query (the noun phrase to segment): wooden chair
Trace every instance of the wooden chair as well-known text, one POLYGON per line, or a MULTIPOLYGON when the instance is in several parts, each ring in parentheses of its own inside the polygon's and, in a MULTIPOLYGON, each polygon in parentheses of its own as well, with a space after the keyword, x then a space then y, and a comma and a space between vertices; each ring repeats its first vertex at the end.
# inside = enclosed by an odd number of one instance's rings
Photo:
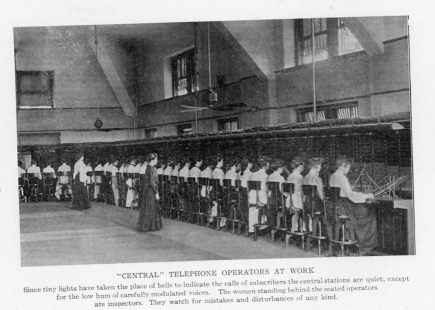
POLYGON ((335 207, 335 213, 336 211, 335 218, 336 218, 334 230, 334 239, 330 241, 340 246, 340 250, 341 256, 345 256, 345 250, 352 246, 357 244, 357 240, 352 240, 348 237, 345 237, 349 234, 348 221, 351 219, 345 214, 340 214, 339 208, 340 204, 340 193, 341 189, 337 187, 332 187, 325 189, 325 193, 327 193, 327 196, 330 201, 335 207))
POLYGON ((198 223, 198 186, 196 183, 196 179, 192 177, 189 177, 185 180, 184 185, 184 191, 186 199, 187 199, 188 213, 189 218, 188 219, 189 223, 193 223, 197 222, 198 223))
POLYGON ((322 212, 316 209, 316 199, 319 199, 317 195, 317 186, 313 185, 303 185, 302 188, 304 196, 304 207, 307 214, 311 214, 311 216, 313 223, 313 231, 308 234, 307 239, 307 250, 311 249, 311 240, 317 240, 318 250, 320 256, 323 242, 327 240, 327 236, 323 232, 322 228, 324 221, 323 214, 325 214, 325 210, 322 212))
POLYGON ((48 201, 52 201, 55 200, 55 192, 56 182, 57 180, 54 173, 43 173, 43 194, 44 200, 48 201))
POLYGON ((27 173, 28 183, 29 181, 30 195, 30 199, 36 202, 40 201, 41 195, 39 187, 39 180, 36 174, 32 173, 27 173))
POLYGON ((72 176, 70 171, 59 171, 61 172, 57 172, 58 182, 58 183, 61 187, 60 199, 61 201, 65 200, 69 200, 71 199, 70 190, 71 186, 72 176))
POLYGON ((114 195, 112 187, 112 173, 111 171, 107 171, 105 174, 105 184, 104 188, 105 188, 103 196, 104 196, 104 201, 109 204, 114 205, 114 195))
POLYGON ((208 222, 218 230, 220 230, 220 225, 223 217, 226 217, 226 214, 224 214, 223 209, 223 188, 221 184, 219 179, 210 179, 210 184, 212 188, 210 195, 211 207, 215 202, 217 206, 217 214, 212 224, 210 221, 208 222))
POLYGON ((210 192, 210 183, 211 183, 209 178, 199 177, 198 179, 198 183, 200 187, 199 192, 199 204, 200 210, 199 214, 200 220, 200 224, 203 225, 205 220, 206 221, 208 222, 211 207, 210 192), (205 188, 205 197, 201 195, 202 188, 205 188))
POLYGON ((85 185, 87 192, 88 198, 90 201, 93 200, 94 193, 95 187, 95 176, 93 171, 87 171, 86 174, 87 177, 91 179, 91 182, 86 184, 86 187, 85 185))
POLYGON ((18 184, 19 198, 19 202, 26 202, 27 199, 26 198, 24 191, 24 187, 26 175, 24 174, 20 177, 18 177, 18 184))
POLYGON ((236 226, 238 230, 238 234, 240 234, 241 224, 239 218, 240 209, 239 208, 239 189, 238 184, 240 187, 240 182, 234 182, 235 186, 232 185, 232 179, 223 179, 223 204, 225 209, 229 212, 229 216, 227 219, 227 228, 230 224, 232 227, 231 231, 234 235, 236 226))
POLYGON ((103 201, 103 193, 102 195, 103 187, 103 179, 104 171, 95 171, 94 174, 94 192, 97 185, 99 188, 99 193, 96 198, 96 201, 103 201))
POLYGON ((189 200, 187 186, 187 182, 185 178, 180 176, 178 177, 177 190, 177 198, 179 207, 179 211, 181 214, 180 218, 182 221, 186 221, 190 222, 191 214, 189 210, 189 200))
POLYGON ((303 205, 301 210, 296 210, 294 215, 292 216, 298 216, 298 219, 297 226, 296 230, 292 232, 292 236, 296 237, 294 238, 300 239, 300 243, 302 250, 305 250, 305 244, 306 238, 308 234, 308 227, 307 219, 304 206, 303 205))
POLYGON ((248 192, 247 187, 242 187, 241 182, 241 180, 236 180, 236 187, 238 190, 238 208, 240 212, 239 213, 241 219, 239 223, 239 229, 238 233, 241 234, 244 228, 245 233, 245 236, 248 237, 249 235, 249 211, 248 192))
MULTIPOLYGON (((272 242, 276 240, 276 234, 280 233, 282 241, 285 241, 285 244, 287 244, 287 237, 288 233, 287 222, 287 217, 285 205, 286 196, 283 194, 289 192, 284 192, 283 187, 284 183, 280 184, 279 182, 267 182, 268 192, 269 190, 268 201, 268 207, 270 218, 270 226, 272 242), (283 223, 281 224, 277 217, 280 211, 282 214, 283 223)), ((291 190, 288 185, 285 190, 289 191, 291 190)))
MULTIPOLYGON (((287 207, 284 200, 283 215, 283 219, 285 231, 285 246, 289 245, 289 240, 292 235, 289 225, 290 215, 290 211, 287 211, 287 207)), ((282 191, 284 195, 285 193, 284 197, 289 197, 290 204, 289 206, 289 210, 292 210, 293 203, 291 198, 294 193, 295 189, 294 190, 295 186, 294 183, 289 183, 285 182, 283 183, 282 184, 282 191)))
POLYGON ((162 184, 162 193, 163 199, 161 196, 162 204, 162 209, 164 216, 169 217, 170 217, 171 213, 171 204, 170 189, 169 176, 167 175, 163 175, 161 176, 162 184))
POLYGON ((169 176, 169 187, 170 191, 169 192, 170 202, 171 218, 175 218, 180 221, 180 206, 178 196, 178 177, 176 176, 169 176))
POLYGON ((266 209, 267 205, 262 205, 259 200, 259 194, 261 190, 261 181, 248 181, 247 187, 248 189, 248 194, 249 196, 249 192, 254 191, 256 196, 256 202, 257 203, 253 204, 250 203, 250 208, 254 207, 258 209, 258 221, 257 223, 253 225, 254 229, 254 231, 253 240, 256 241, 260 232, 267 231, 268 233, 270 227, 267 223, 263 223, 262 220, 263 215, 266 214, 267 216, 266 209))

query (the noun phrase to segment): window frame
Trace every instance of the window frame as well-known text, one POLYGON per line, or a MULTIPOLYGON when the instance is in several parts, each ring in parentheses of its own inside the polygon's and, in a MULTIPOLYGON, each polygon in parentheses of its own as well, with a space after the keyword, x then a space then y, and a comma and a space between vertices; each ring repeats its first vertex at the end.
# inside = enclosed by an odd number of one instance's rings
POLYGON ((157 132, 157 128, 148 128, 144 129, 144 137, 146 140, 150 140, 156 137, 157 132), (150 133, 152 133, 152 137, 149 136, 150 133))
MULTIPOLYGON (((334 57, 339 57, 355 53, 359 53, 365 50, 364 48, 356 50, 343 52, 340 49, 340 32, 343 27, 348 28, 345 24, 341 25, 341 18, 326 18, 326 30, 317 32, 315 33, 315 37, 326 33, 327 36, 326 41, 327 58, 323 59, 316 60, 316 62, 323 61, 330 59, 334 57)), ((307 62, 303 62, 304 40, 310 39, 311 35, 303 36, 303 23, 304 19, 296 19, 294 22, 294 39, 295 51, 294 55, 295 61, 295 66, 307 65, 312 63, 311 60, 307 62)))
POLYGON ((193 134, 193 128, 192 123, 185 123, 177 125, 177 136, 181 137, 183 136, 187 136, 193 134), (184 129, 187 129, 190 128, 190 132, 184 133, 183 132, 184 129))
POLYGON ((172 96, 175 97, 186 95, 194 93, 196 86, 196 51, 195 47, 187 50, 175 55, 170 57, 170 64, 172 83, 172 96), (180 94, 178 90, 179 82, 184 79, 186 79, 186 93, 180 94), (183 71, 179 66, 179 61, 182 65, 184 59, 186 59, 186 75, 179 76, 180 70, 183 71))
POLYGON ((240 124, 239 117, 228 117, 230 118, 226 118, 218 119, 217 122, 218 130, 219 132, 224 131, 236 131, 240 129, 240 124), (234 121, 237 125, 237 128, 228 130, 223 129, 220 127, 225 127, 223 126, 227 123, 234 123, 234 121))
MULTIPOLYGON (((296 48, 295 57, 295 61, 296 65, 306 65, 312 62, 303 62, 304 42, 312 38, 311 30, 309 35, 304 36, 304 30, 303 25, 304 19, 295 19, 295 44, 296 48)), ((327 58, 320 60, 316 61, 320 61, 329 59, 330 55, 330 47, 329 49, 330 41, 330 31, 331 33, 329 18, 314 18, 317 19, 325 19, 326 29, 315 32, 314 36, 317 37, 324 35, 326 35, 326 46, 327 58)))
MULTIPOLYGON (((326 120, 351 119, 359 116, 359 106, 358 101, 351 101, 349 102, 337 103, 325 105, 317 106, 317 116, 320 113, 324 113, 325 117, 325 121, 326 120), (357 108, 357 116, 346 118, 348 117, 340 118, 338 116, 338 110, 345 108, 357 108)), ((304 107, 296 110, 297 118, 297 123, 307 123, 311 121, 305 120, 305 113, 313 113, 313 107, 304 107)))
POLYGON ((50 109, 54 107, 55 74, 54 70, 42 70, 38 71, 34 70, 20 70, 16 72, 16 101, 18 109, 50 109), (22 91, 20 83, 23 77, 27 76, 31 76, 35 77, 39 76, 42 78, 44 75, 47 76, 48 90, 32 90, 22 91), (48 105, 43 105, 27 106, 21 105, 21 95, 48 95, 48 105))

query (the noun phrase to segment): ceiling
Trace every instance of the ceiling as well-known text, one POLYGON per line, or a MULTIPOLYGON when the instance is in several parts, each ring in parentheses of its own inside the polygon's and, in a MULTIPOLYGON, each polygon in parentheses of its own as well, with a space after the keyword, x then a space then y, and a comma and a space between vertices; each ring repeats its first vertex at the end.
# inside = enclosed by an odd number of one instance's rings
POLYGON ((99 34, 106 35, 115 39, 131 39, 153 41, 151 42, 161 41, 171 37, 176 33, 179 36, 192 36, 194 29, 193 23, 155 23, 153 24, 136 24, 114 25, 105 25, 97 26, 98 32, 99 34))
MULTIPOLYGON (((105 36, 111 39, 127 41, 129 40, 140 41, 147 44, 151 43, 155 45, 162 46, 170 45, 175 40, 188 42, 193 39, 194 23, 189 23, 163 23, 108 25, 97 25, 97 32, 99 36, 105 36)), ((50 38, 50 40, 63 40, 68 39, 72 40, 79 37, 85 33, 94 33, 94 25, 88 26, 63 26, 41 27, 22 27, 14 29, 15 45, 27 44, 25 42, 39 41, 50 38)))

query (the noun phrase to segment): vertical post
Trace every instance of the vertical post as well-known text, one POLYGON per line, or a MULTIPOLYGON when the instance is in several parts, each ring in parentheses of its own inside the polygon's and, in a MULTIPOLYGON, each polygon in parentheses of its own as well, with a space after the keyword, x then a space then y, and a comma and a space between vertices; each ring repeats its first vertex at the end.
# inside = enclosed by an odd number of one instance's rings
POLYGON ((208 60, 209 78, 209 88, 211 89, 212 86, 211 81, 211 58, 210 41, 210 24, 211 23, 207 22, 207 37, 208 55, 208 60))
POLYGON ((316 90, 315 71, 315 51, 316 47, 315 42, 315 29, 314 25, 315 23, 313 17, 311 20, 311 24, 312 44, 312 72, 313 92, 313 106, 314 118, 314 122, 317 122, 317 116, 316 97, 316 90))
MULTIPOLYGON (((194 76, 195 82, 195 106, 197 109, 198 105, 198 91, 199 87, 198 68, 198 33, 197 35, 198 26, 196 22, 194 22, 194 59, 195 73, 194 71, 195 77, 194 76)), ((199 133, 198 132, 198 111, 199 110, 195 109, 195 134, 199 133)))

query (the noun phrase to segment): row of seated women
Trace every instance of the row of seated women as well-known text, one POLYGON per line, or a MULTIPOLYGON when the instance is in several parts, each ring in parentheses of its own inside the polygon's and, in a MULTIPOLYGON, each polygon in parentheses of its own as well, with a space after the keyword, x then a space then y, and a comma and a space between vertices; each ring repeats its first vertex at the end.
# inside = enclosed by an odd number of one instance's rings
MULTIPOLYGON (((166 216, 207 225, 211 227, 236 230, 255 237, 262 231, 270 232, 273 237, 279 232, 283 237, 295 238, 303 243, 305 238, 309 247, 311 240, 338 240, 340 227, 339 216, 348 219, 347 225, 348 239, 356 243, 361 254, 365 254, 376 246, 377 238, 376 222, 373 211, 363 203, 373 195, 360 193, 353 190, 347 177, 352 161, 344 156, 337 158, 337 171, 329 178, 329 187, 337 189, 333 203, 328 203, 325 196, 325 189, 319 174, 322 167, 322 158, 311 158, 308 162, 308 172, 303 174, 306 169, 305 161, 298 157, 291 162, 290 172, 281 161, 262 157, 255 161, 246 158, 240 161, 236 159, 225 160, 220 155, 212 159, 185 159, 180 161, 170 158, 159 162, 157 172, 159 179, 159 193, 162 212, 166 216)), ((134 199, 136 192, 134 185, 141 181, 134 177, 137 170, 139 176, 147 162, 141 162, 139 170, 137 160, 133 159, 126 171, 134 171, 127 180, 128 189, 134 199)), ((329 252, 332 245, 331 241, 328 245, 329 252)), ((344 228, 341 233, 344 242, 344 228)))
POLYGON ((33 159, 30 166, 25 170, 21 161, 18 162, 18 188, 20 201, 26 202, 31 200, 35 201, 55 199, 59 200, 64 199, 70 199, 72 194, 71 189, 71 170, 70 166, 64 160, 61 165, 55 170, 50 163, 42 170, 33 159))
MULTIPOLYGON (((340 189, 333 205, 326 198, 323 182, 319 175, 322 167, 322 158, 309 158, 307 166, 301 157, 294 158, 290 165, 290 170, 280 161, 262 157, 254 161, 248 158, 240 159, 224 159, 221 155, 213 158, 201 159, 182 159, 168 158, 157 163, 159 205, 164 216, 207 225, 219 229, 228 229, 256 237, 263 231, 269 232, 274 238, 277 234, 284 238, 289 238, 303 244, 305 239, 309 247, 312 240, 320 240, 314 236, 332 240, 338 240, 339 228, 337 219, 340 215, 348 217, 349 240, 357 241, 360 253, 364 254, 377 245, 376 222, 372 211, 363 204, 371 196, 353 191, 347 176, 352 161, 342 156, 337 159, 337 171, 329 178, 329 186, 340 189)), ((87 162, 85 184, 89 198, 133 209, 140 205, 141 197, 140 193, 141 183, 148 163, 142 156, 125 159, 121 162, 117 159, 97 163, 94 168, 87 162)), ((330 252, 332 248, 332 242, 325 243, 330 252)))

